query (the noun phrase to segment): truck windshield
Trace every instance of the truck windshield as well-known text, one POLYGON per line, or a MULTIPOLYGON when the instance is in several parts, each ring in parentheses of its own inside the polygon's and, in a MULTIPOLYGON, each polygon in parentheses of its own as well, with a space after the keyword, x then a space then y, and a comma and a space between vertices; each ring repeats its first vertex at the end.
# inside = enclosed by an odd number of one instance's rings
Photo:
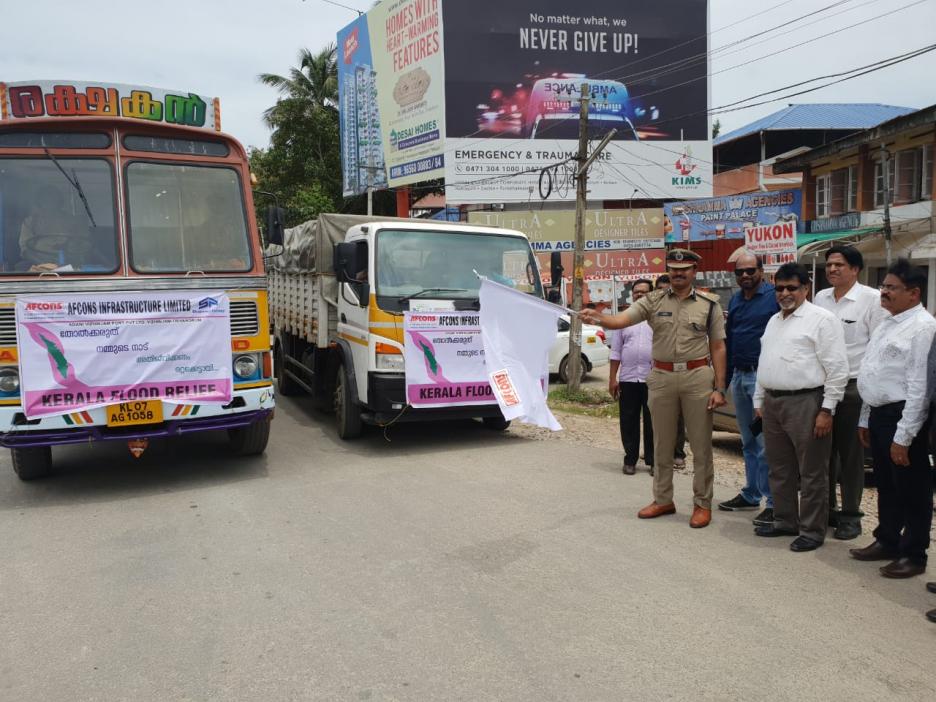
POLYGON ((59 275, 94 272, 99 273, 116 272, 118 265, 112 168, 105 159, 37 158, 0 158, 0 272, 5 275, 40 274, 44 272, 54 272, 59 275))
POLYGON ((127 167, 129 202, 129 233, 131 266, 137 271, 151 273, 200 271, 205 272, 242 272, 251 268, 248 234, 240 180, 234 168, 135 162, 127 167))
POLYGON ((527 240, 521 237, 467 232, 380 230, 376 242, 376 256, 377 296, 398 298, 413 295, 425 290, 441 288, 449 291, 431 295, 440 298, 478 298, 480 283, 474 271, 493 280, 542 297, 542 291, 534 257, 527 240))

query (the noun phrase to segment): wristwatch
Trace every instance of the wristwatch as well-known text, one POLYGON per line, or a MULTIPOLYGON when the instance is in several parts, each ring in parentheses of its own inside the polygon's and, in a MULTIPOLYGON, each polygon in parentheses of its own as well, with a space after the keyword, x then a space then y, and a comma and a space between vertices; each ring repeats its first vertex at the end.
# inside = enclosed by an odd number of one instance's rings
POLYGON ((723 396, 727 396, 727 394, 726 389, 722 388, 714 388, 713 392, 717 392, 723 395, 723 396))

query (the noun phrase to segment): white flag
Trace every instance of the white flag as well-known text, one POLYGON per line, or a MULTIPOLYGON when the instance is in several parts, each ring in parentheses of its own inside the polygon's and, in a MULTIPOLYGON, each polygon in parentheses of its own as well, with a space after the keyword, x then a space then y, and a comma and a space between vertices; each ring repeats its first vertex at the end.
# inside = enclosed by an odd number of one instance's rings
POLYGON ((516 419, 556 431, 562 428, 547 406, 549 351, 557 335, 558 319, 565 312, 562 308, 509 287, 491 281, 485 278, 480 285, 480 324, 486 364, 491 384, 505 419, 516 419))

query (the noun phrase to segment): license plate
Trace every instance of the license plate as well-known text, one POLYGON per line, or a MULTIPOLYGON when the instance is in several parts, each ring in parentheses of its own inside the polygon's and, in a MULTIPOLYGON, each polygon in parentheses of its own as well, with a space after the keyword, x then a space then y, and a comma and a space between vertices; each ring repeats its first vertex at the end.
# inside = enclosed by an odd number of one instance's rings
POLYGON ((163 421, 162 401, 144 401, 121 403, 107 406, 107 426, 111 427, 158 423, 163 421))

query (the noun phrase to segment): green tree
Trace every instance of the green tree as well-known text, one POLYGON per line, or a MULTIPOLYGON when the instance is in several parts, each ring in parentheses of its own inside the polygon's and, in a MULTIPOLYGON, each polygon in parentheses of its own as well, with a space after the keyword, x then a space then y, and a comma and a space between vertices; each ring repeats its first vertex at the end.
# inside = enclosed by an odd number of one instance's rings
MULTIPOLYGON (((305 48, 298 53, 298 66, 290 69, 287 76, 265 73, 257 77, 260 82, 275 88, 280 94, 277 102, 263 113, 265 120, 272 130, 269 148, 255 149, 250 154, 251 170, 257 176, 259 190, 275 193, 286 210, 286 225, 291 226, 314 217, 324 211, 339 211, 342 204, 342 192, 338 109, 336 47, 331 43, 315 55, 305 48)), ((258 200, 258 209, 263 209, 268 203, 258 200)))
POLYGON ((721 125, 720 120, 716 118, 712 124, 712 137, 713 139, 718 137, 721 131, 721 125))

